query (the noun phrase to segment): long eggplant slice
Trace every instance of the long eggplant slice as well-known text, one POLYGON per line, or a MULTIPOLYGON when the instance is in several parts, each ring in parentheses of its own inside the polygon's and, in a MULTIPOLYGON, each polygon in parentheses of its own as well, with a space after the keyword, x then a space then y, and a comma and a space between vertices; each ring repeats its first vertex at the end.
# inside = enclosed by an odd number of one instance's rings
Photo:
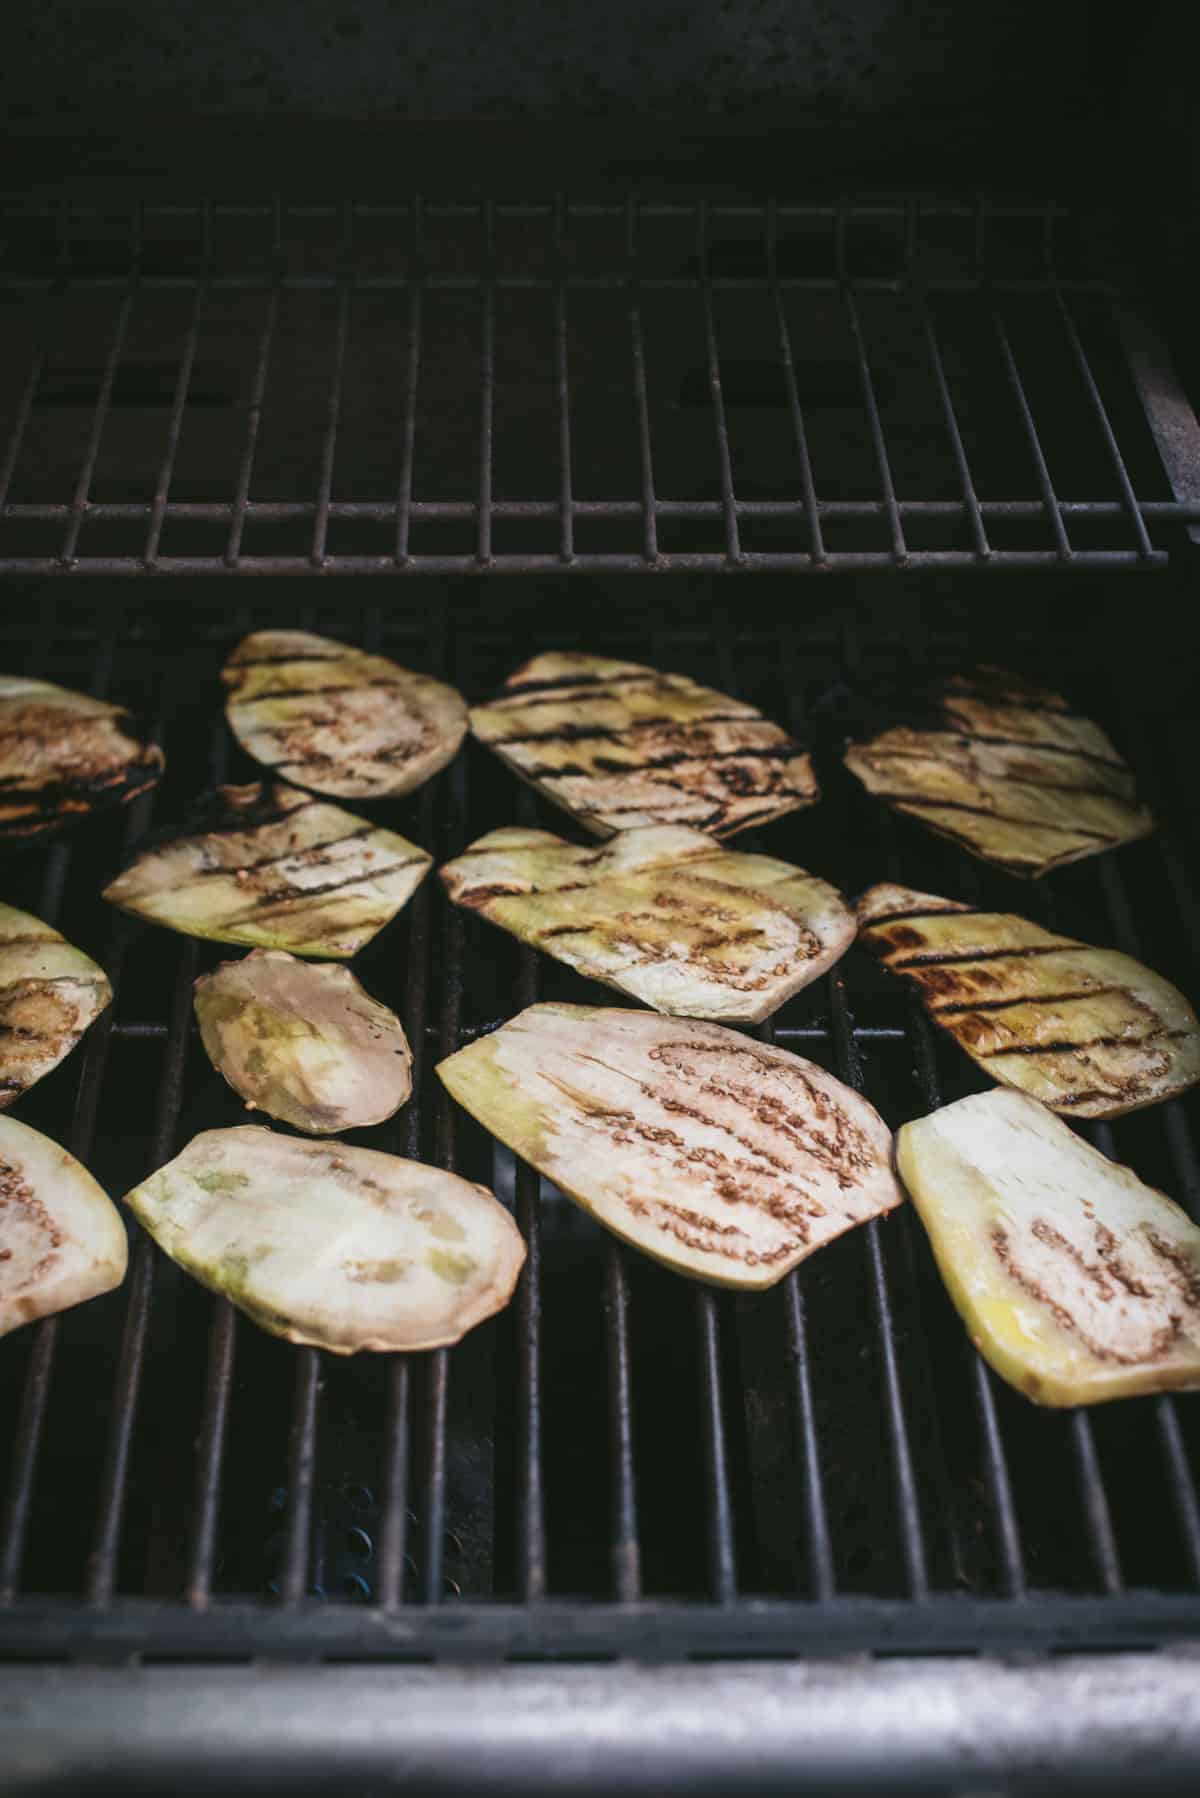
POLYGON ((431 856, 402 837, 280 783, 218 787, 184 835, 144 849, 104 891, 104 898, 135 915, 187 934, 222 942, 283 949, 299 955, 345 959, 354 955, 404 906, 431 866, 431 856))
POLYGON ((407 1352, 449 1345, 508 1303, 526 1254, 522 1237, 504 1207, 484 1188, 438 1168, 333 1141, 316 1143, 251 1126, 203 1132, 170 1162, 125 1196, 127 1202, 165 1253, 205 1286, 224 1295, 264 1330, 288 1340, 348 1355, 361 1350, 407 1352))
POLYGON ((127 1263, 127 1237, 118 1211, 88 1171, 76 1159, 49 1138, 11 1118, 0 1118, 0 1336, 35 1319, 59 1312, 115 1288, 123 1280, 127 1263))
POLYGON ((97 1016, 111 1003, 112 989, 104 970, 50 927, 28 913, 0 904, 0 1109, 7 1107, 68 1055, 97 1016))
POLYGON ((227 716, 236 738, 253 758, 301 786, 341 797, 371 799, 399 795, 414 789, 451 761, 467 728, 467 707, 458 692, 444 683, 348 645, 304 631, 264 630, 248 635, 234 650, 221 674, 229 693, 227 716))
POLYGON ((202 1040, 212 1063, 251 1109, 259 1109, 310 1134, 328 1134, 381 1122, 395 1113, 411 1092, 411 1051, 399 1020, 388 1008, 371 998, 347 967, 309 964, 280 951, 255 950, 240 961, 226 963, 194 982, 194 1006, 202 1040))
POLYGON ((1100 727, 1073 712, 1058 694, 1028 685, 1002 670, 980 669, 949 681, 940 698, 941 728, 895 728, 848 748, 844 761, 868 791, 980 857, 1019 875, 1037 877, 1054 868, 1144 836, 1153 829, 1153 820, 1137 799, 1133 775, 1100 727))
POLYGON ((896 1144, 899 1171, 925 1226, 948 1290, 978 1350, 1003 1378, 1040 1405, 1073 1406, 1139 1394, 1200 1386, 1200 1232, 1178 1205, 1090 1146, 1037 1102, 1024 1095, 995 1090, 961 1100, 900 1129, 896 1144))
POLYGON ((1200 1027, 1190 1006, 1175 987, 1131 957, 1054 934, 1015 915, 974 910, 956 902, 893 885, 877 885, 857 903, 862 942, 892 971, 915 983, 930 1015, 993 1079, 1021 1089, 1053 1109, 1075 1117, 1114 1117, 1174 1096, 1200 1080, 1200 1027))
POLYGON ((679 1272, 722 1286, 756 1289, 772 1286, 808 1255, 854 1226, 893 1208, 903 1196, 893 1174, 891 1133, 870 1104, 819 1067, 783 1050, 711 1024, 667 1019, 653 1013, 541 1003, 438 1064, 438 1074, 454 1098, 494 1134, 620 1237, 679 1272))
POLYGON ((165 759, 159 747, 142 739, 125 709, 40 680, 0 675, 0 843, 25 841, 50 835, 101 808, 130 801, 153 786, 162 774, 165 759))
POLYGON ((833 887, 789 863, 724 849, 709 835, 681 826, 649 826, 623 832, 599 848, 579 848, 548 832, 515 828, 492 831, 439 871, 451 898, 582 972, 669 1014, 748 1024, 763 1021, 791 995, 831 967, 855 937, 856 921, 833 887))
POLYGON ((470 711, 471 730, 520 775, 599 838, 639 825, 687 824, 722 838, 815 802, 819 795, 808 754, 754 708, 679 676, 637 664, 574 653, 538 655, 511 675, 498 699, 470 711))

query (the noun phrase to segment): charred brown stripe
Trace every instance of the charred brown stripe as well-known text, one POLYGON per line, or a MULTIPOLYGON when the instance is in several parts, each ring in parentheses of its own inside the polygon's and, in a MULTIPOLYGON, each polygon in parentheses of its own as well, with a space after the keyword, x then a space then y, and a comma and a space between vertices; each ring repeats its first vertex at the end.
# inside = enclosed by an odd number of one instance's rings
POLYGON ((1162 1042, 1187 1038, 1193 1033, 1186 1029, 1151 1031, 1142 1036, 1102 1035, 1080 1041, 1063 1040, 1045 1044, 1022 1044, 990 1051, 979 1058, 985 1060, 1011 1055, 1033 1056, 1055 1054, 1077 1054, 1096 1047, 1135 1049, 1162 1042))
POLYGON ((1132 779, 1131 769, 1118 757, 1112 757, 1072 746, 1055 744, 1038 739, 1021 739, 998 734, 984 733, 966 729, 961 733, 968 741, 1003 747, 1010 747, 1028 751, 1075 757, 1112 770, 1132 779))
POLYGON ((943 692, 943 703, 956 697, 974 698, 995 705, 1008 705, 1016 709, 1087 721, 1082 714, 1071 709, 1061 696, 1039 689, 1027 689, 962 678, 957 678, 947 683, 943 692))
POLYGON ((363 680, 351 678, 343 683, 337 683, 310 688, 298 687, 274 689, 243 698, 235 697, 232 703, 236 709, 271 701, 321 697, 337 693, 355 692, 367 689, 405 690, 407 683, 393 679, 363 680))
POLYGON ((729 761, 746 760, 783 761, 801 753, 798 745, 786 742, 757 748, 750 747, 730 750, 713 749, 696 751, 675 751, 663 756, 632 762, 624 762, 604 756, 594 757, 593 767, 596 771, 620 773, 654 772, 688 763, 697 763, 708 766, 729 761))
POLYGON ((200 868, 196 872, 198 876, 207 877, 248 873, 285 861, 292 860, 309 867, 325 850, 374 834, 376 826, 365 824, 340 836, 315 843, 292 848, 251 861, 200 868))
POLYGON ((1084 989, 1072 990, 1045 995, 1025 994, 999 999, 953 1002, 942 1005, 929 1004, 931 1014, 939 1018, 965 1013, 995 1012, 1019 1006, 1046 1006, 1080 1000, 1088 1000, 1112 993, 1124 993, 1126 989, 1115 984, 1084 989))
POLYGON ((674 729, 690 729, 716 723, 736 723, 744 725, 768 725, 769 721, 753 715, 713 713, 680 718, 667 715, 632 718, 617 726, 581 724, 567 724, 549 731, 487 737, 485 741, 499 749, 530 743, 551 744, 620 738, 643 730, 667 727, 674 729))
POLYGON ((21 936, 5 937, 0 937, 0 952, 11 947, 30 945, 46 945, 55 943, 61 940, 55 932, 43 936, 26 934, 21 936))
POLYGON ((249 920, 290 904, 301 904, 351 886, 378 881, 406 868, 423 864, 426 859, 422 856, 415 856, 396 861, 381 868, 363 869, 341 880, 307 888, 287 887, 273 890, 260 895, 248 910, 240 914, 240 918, 249 920))
POLYGON ((1004 916, 979 908, 951 904, 935 910, 928 909, 891 912, 872 917, 863 921, 862 930, 868 932, 885 929, 893 924, 923 921, 951 916, 957 918, 965 916, 1004 916))
POLYGON ((888 961, 889 972, 903 972, 910 968, 974 963, 981 964, 1003 959, 1015 959, 1061 953, 1068 948, 1077 948, 1075 944, 1056 943, 1049 944, 979 951, 922 951, 899 961, 888 961))
POLYGON ((1068 826, 1052 824, 1016 815, 995 812, 989 808, 961 801, 927 798, 904 793, 875 793, 875 797, 886 803, 913 810, 932 810, 961 812, 981 817, 993 823, 1010 823, 1031 831, 1049 832, 1061 836, 1079 836, 1105 842, 1116 841, 1115 833, 1088 829, 1075 825, 1068 826))
POLYGON ((239 809, 225 808, 206 817, 203 813, 185 822, 183 832, 176 836, 164 836, 155 839, 154 847, 162 847, 174 843, 198 843, 209 837, 252 833, 293 819, 305 810, 323 802, 313 797, 297 795, 298 802, 281 809, 270 809, 266 801, 239 809))
POLYGON ((664 677, 659 671, 652 669, 640 669, 622 674, 607 675, 598 673, 583 673, 523 681, 515 677, 505 683, 504 696, 511 696, 585 687, 607 687, 628 685, 638 683, 663 683, 664 677))

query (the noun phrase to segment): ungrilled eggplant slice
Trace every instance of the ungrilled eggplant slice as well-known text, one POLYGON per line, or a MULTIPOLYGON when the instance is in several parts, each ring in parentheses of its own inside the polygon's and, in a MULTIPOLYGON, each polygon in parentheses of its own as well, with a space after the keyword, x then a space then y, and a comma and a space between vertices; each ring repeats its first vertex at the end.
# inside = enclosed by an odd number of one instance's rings
POLYGON ((49 925, 21 910, 0 903, 0 1109, 7 1107, 68 1055, 97 1016, 112 1002, 112 989, 104 970, 49 925))
POLYGON ((105 890, 104 898, 132 914, 187 934, 218 941, 286 950, 297 955, 345 959, 354 955, 404 906, 431 866, 431 856, 401 836, 282 783, 218 787, 181 835, 146 847, 105 890))
POLYGON ((205 1286, 224 1295, 264 1330, 288 1340, 348 1355, 361 1350, 406 1352, 449 1345, 508 1302, 525 1257, 525 1243, 505 1208, 486 1189, 438 1168, 334 1141, 318 1143, 251 1126, 201 1132, 179 1155, 126 1195, 126 1201, 165 1253, 205 1286))
POLYGON ((770 1287, 821 1245, 902 1202, 893 1172, 891 1133, 867 1101, 811 1062, 717 1025, 664 1018, 655 1013, 541 1003, 438 1064, 438 1074, 454 1098, 489 1130, 619 1236, 673 1269, 717 1285, 750 1289, 770 1287))
POLYGON ((512 828, 491 831, 439 871, 451 899, 588 975, 670 1014, 730 1022, 759 1023, 833 964, 854 939, 856 921, 833 887, 787 862, 725 849, 707 834, 681 826, 647 826, 622 832, 599 848, 579 848, 544 830, 512 828))
POLYGON ((1000 669, 981 668, 949 680, 939 695, 934 729, 899 725, 847 748, 844 762, 872 794, 1011 873, 1031 877, 1144 836, 1153 829, 1153 819, 1138 800, 1133 775, 1099 726, 1071 710, 1065 698, 1000 669))
POLYGON ((1200 1232, 1179 1206, 1084 1141, 1059 1119, 1027 1095, 995 1090, 969 1097, 901 1128, 897 1140, 898 1169, 927 1230, 944 1280, 977 1349, 1004 1379, 1039 1404, 1071 1407, 1139 1394, 1200 1386, 1200 1232))
POLYGON ((165 766, 162 749, 143 738, 125 708, 40 680, 0 674, 0 843, 18 843, 48 836, 102 808, 128 802, 155 785, 165 766))
POLYGON ((252 633, 237 645, 221 674, 229 693, 226 714, 236 738, 253 758, 301 786, 345 798, 372 799, 409 793, 450 762, 467 729, 467 707, 455 688, 378 655, 305 631, 265 630, 252 633))
POLYGON ((30 1321, 61 1311, 113 1289, 123 1280, 127 1263, 127 1238, 119 1213, 86 1168, 51 1139, 12 1118, 0 1117, 0 1336, 30 1321))
POLYGON ((311 964, 280 951, 254 950, 242 960, 224 963, 194 983, 194 1006, 202 1040, 212 1063, 247 1104, 310 1134, 328 1134, 378 1123, 395 1114, 411 1093, 411 1052, 399 1019, 387 1007, 370 997, 348 968, 334 964, 311 964))
POLYGON ((687 824, 722 838, 813 803, 820 797, 808 754, 752 706, 704 687, 683 676, 637 664, 584 654, 561 652, 537 656, 511 675, 497 699, 470 711, 471 730, 522 777, 600 838, 640 825, 687 824))
POLYGON ((857 902, 861 940, 888 968, 916 985, 930 1015, 993 1079, 1021 1089, 1058 1112, 1085 1118, 1114 1117, 1174 1096, 1200 1080, 1200 1026, 1191 1007, 1175 987, 1132 957, 1055 934, 1014 914, 983 911, 893 884, 872 887, 857 902))

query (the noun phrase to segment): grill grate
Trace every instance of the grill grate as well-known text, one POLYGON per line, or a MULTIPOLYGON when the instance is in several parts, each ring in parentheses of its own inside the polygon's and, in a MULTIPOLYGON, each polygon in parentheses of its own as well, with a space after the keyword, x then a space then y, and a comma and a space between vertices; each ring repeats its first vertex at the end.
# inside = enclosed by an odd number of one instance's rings
MULTIPOLYGON (((352 1139, 429 1158, 491 1183, 513 1205, 530 1253, 514 1305, 451 1352, 345 1362, 271 1341, 176 1271, 135 1228, 131 1272, 121 1291, 0 1343, 0 1439, 11 1445, 0 1522, 0 1652, 12 1657, 384 1657, 732 1654, 1153 1645, 1200 1631, 1200 1530, 1194 1402, 1162 1397, 1068 1415, 1037 1412, 996 1381, 968 1345, 908 1210, 829 1245, 769 1294, 745 1299, 696 1288, 623 1249, 456 1110, 436 1082, 432 1062, 539 996, 603 1002, 602 992, 447 905, 433 881, 357 963, 367 987, 400 1011, 414 1049, 414 1100, 395 1120, 352 1139)), ((650 658, 745 695, 813 738, 825 799, 762 832, 763 843, 854 890, 893 877, 979 903, 1020 908, 1059 928, 1138 953, 1194 991, 1195 906, 1180 840, 1166 833, 1030 886, 981 866, 872 803, 837 763, 846 690, 881 673, 899 677, 1007 653, 1066 683, 1130 751, 1157 812, 1188 831, 1178 750, 1188 696, 1128 665, 1127 582, 1027 595, 1019 580, 994 609, 908 589, 803 616, 757 586, 735 608, 694 581, 647 614, 618 582, 586 619, 558 593, 514 594, 482 616, 455 587, 379 606, 347 592, 317 607, 260 589, 253 613, 210 585, 171 617, 122 588, 96 606, 53 588, 31 646, 10 617, 4 659, 127 702, 158 721, 169 769, 157 793, 10 867, 6 897, 40 911, 107 964, 119 996, 78 1054, 21 1101, 21 1116, 67 1143, 115 1193, 139 1180, 197 1130, 238 1120, 239 1104, 206 1062, 189 1020, 192 978, 229 952, 137 925, 96 899, 107 872, 141 833, 181 815, 205 781, 253 774, 220 720, 216 671, 229 645, 253 622, 323 629, 377 647, 482 695, 524 654, 566 642, 650 658)), ((792 999, 762 1030, 864 1088, 893 1126, 979 1084, 977 1074, 863 955, 855 951, 830 977, 792 999)), ((503 818, 555 823, 495 760, 471 743, 453 767, 395 809, 396 826, 445 857, 503 818)), ((1192 1102, 1177 1101, 1094 1132, 1099 1144, 1200 1211, 1192 1102)))
POLYGON ((12 203, 3 209, 0 291, 8 319, 0 362, 0 572, 32 574, 419 574, 459 572, 1159 568, 1175 540, 1200 528, 1200 430, 1161 345, 1116 280, 1112 221, 1026 205, 991 203, 595 200, 558 194, 543 199, 261 200, 12 203))

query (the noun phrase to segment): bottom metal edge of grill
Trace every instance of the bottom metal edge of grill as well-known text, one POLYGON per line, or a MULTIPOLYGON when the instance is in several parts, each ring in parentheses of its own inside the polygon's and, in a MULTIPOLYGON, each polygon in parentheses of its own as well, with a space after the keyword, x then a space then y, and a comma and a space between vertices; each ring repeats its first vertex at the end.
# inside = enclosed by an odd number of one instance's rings
POLYGON ((1194 1794, 1200 1746, 1200 1681, 1195 1658, 1166 1654, 1070 1657, 1037 1666, 968 1660, 825 1661, 764 1666, 416 1668, 160 1668, 13 1673, 0 1686, 10 1798, 43 1793, 283 1792, 294 1798, 338 1792, 513 1795, 546 1790, 597 1797, 633 1793, 925 1794, 927 1798, 1008 1798, 1013 1795, 1137 1793, 1153 1798, 1194 1794))

